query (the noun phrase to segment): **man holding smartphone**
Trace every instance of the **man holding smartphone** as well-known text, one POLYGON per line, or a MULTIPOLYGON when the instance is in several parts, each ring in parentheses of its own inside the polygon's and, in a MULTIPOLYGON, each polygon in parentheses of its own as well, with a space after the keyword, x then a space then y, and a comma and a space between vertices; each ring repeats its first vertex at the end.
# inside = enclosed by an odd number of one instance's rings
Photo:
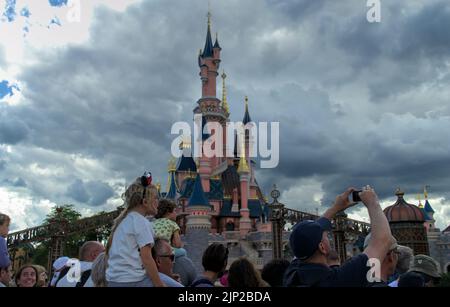
MULTIPOLYGON (((371 224, 371 233, 372 237, 369 244, 363 253, 352 258, 340 267, 331 269, 327 263, 327 257, 331 249, 329 237, 331 233, 331 221, 338 212, 343 211, 357 203, 349 200, 349 195, 357 189, 350 188, 336 197, 334 204, 317 221, 303 221, 294 226, 289 240, 291 249, 296 256, 286 271, 284 278, 284 286, 293 287, 297 286, 314 287, 365 287, 372 281, 369 270, 372 264, 382 263, 392 244, 392 237, 389 224, 383 212, 376 194, 370 186, 366 186, 358 195, 368 210, 371 224)), ((375 270, 375 278, 379 277, 375 270)))

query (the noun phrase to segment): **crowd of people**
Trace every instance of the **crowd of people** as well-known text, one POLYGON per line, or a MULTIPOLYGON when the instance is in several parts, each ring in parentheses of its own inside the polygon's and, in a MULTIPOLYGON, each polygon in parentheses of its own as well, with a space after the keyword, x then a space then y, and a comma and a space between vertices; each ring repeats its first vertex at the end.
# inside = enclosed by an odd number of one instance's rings
POLYGON ((19 287, 230 287, 234 288, 267 287, 428 287, 438 285, 440 276, 439 265, 428 255, 413 255, 411 248, 399 245, 393 236, 376 194, 370 186, 366 186, 359 195, 369 214, 371 227, 371 232, 365 239, 363 252, 341 263, 338 255, 330 243, 331 221, 336 214, 356 204, 348 196, 356 189, 350 188, 336 197, 334 204, 316 221, 302 221, 293 227, 289 241, 294 260, 275 259, 266 264, 260 272, 247 257, 238 258, 228 265, 229 253, 225 244, 213 243, 207 247, 202 256, 203 273, 198 274, 183 245, 180 229, 176 222, 176 205, 170 200, 158 198, 158 191, 151 181, 151 174, 146 173, 130 185, 124 193, 125 208, 114 222, 109 239, 105 247, 101 242, 87 241, 79 248, 79 258, 60 257, 54 261, 49 282, 45 267, 31 264, 24 265, 13 274, 6 241, 11 220, 6 214, 0 214, 0 287, 12 286, 19 287))

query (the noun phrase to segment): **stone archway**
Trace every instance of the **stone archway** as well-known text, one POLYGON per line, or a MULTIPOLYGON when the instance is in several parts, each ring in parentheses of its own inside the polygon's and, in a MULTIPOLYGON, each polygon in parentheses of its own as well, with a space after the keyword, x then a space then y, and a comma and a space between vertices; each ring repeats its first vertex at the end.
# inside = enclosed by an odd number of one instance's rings
POLYGON ((234 222, 230 221, 228 221, 226 225, 226 231, 233 231, 235 230, 235 226, 234 222))

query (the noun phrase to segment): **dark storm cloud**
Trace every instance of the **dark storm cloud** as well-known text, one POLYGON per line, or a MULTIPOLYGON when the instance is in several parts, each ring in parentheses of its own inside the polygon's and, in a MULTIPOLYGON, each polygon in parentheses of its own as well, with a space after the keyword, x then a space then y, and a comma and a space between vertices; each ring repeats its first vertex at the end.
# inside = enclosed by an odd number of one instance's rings
POLYGON ((272 6, 277 9, 281 11, 285 14, 294 19, 297 20, 301 19, 310 14, 315 13, 324 7, 325 0, 317 0, 313 1, 305 0, 285 0, 281 1, 277 0, 266 0, 269 6, 272 6))
POLYGON ((77 179, 68 187, 66 195, 70 197, 76 201, 83 204, 88 204, 91 206, 100 206, 105 204, 108 199, 114 195, 114 191, 108 184, 101 182, 86 182, 86 183, 79 179, 77 179))
MULTIPOLYGON (((2 182, 5 184, 14 187, 27 187, 27 185, 25 181, 21 178, 16 178, 14 179, 6 179, 2 182)), ((1 166, 0 169, 1 171, 1 166)))
POLYGON ((8 144, 13 145, 18 143, 24 140, 27 136, 29 132, 28 125, 19 117, 15 116, 9 112, 10 107, 0 105, 0 144, 8 144))
POLYGON ((357 15, 343 22, 337 28, 325 28, 325 32, 330 32, 337 46, 352 54, 350 62, 356 73, 353 77, 366 78, 371 94, 372 101, 389 103, 392 96, 408 91, 422 84, 438 78, 442 72, 448 71, 448 65, 450 41, 450 34, 447 30, 450 25, 450 4, 446 1, 433 1, 416 11, 408 11, 408 5, 403 2, 396 1, 394 2, 382 2, 382 18, 380 23, 368 23, 364 15, 357 15))

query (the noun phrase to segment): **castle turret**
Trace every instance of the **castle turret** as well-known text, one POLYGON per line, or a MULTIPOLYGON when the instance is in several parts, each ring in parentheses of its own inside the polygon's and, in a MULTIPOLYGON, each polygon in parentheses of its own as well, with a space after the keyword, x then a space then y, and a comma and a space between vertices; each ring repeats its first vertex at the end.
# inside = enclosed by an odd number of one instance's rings
POLYGON ((240 224, 239 228, 240 228, 241 235, 246 235, 251 230, 251 226, 250 213, 248 206, 249 190, 250 169, 247 163, 245 154, 245 150, 246 149, 242 148, 242 154, 239 161, 238 172, 240 179, 241 204, 240 214, 241 212, 240 224))
POLYGON ((425 203, 423 210, 425 214, 425 228, 426 226, 427 230, 434 229, 435 227, 435 223, 434 214, 435 212, 431 206, 428 200, 428 194, 427 187, 424 187, 424 191, 425 203))
POLYGON ((211 206, 203 190, 200 176, 198 173, 194 183, 194 184, 192 193, 188 201, 187 212, 188 213, 186 225, 186 242, 190 242, 185 247, 189 256, 193 261, 198 273, 202 271, 201 262, 203 252, 208 246, 209 235, 211 228, 211 206))

